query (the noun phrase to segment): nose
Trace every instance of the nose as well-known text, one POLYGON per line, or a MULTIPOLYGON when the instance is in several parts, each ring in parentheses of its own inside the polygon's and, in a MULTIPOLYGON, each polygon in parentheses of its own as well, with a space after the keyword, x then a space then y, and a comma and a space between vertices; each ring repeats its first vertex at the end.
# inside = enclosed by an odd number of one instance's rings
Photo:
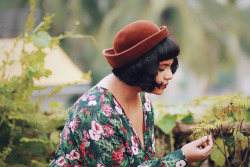
POLYGON ((172 69, 166 70, 166 73, 164 75, 164 79, 169 80, 173 79, 173 74, 171 70, 172 69))

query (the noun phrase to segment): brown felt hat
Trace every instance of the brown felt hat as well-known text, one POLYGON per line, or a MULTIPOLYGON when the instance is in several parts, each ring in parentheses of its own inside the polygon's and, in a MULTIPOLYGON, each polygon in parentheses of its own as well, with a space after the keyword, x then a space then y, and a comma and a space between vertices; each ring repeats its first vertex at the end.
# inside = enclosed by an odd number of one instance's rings
POLYGON ((113 43, 113 48, 105 49, 102 52, 106 59, 112 68, 115 68, 120 67, 136 59, 142 55, 147 52, 155 46, 166 37, 167 37, 169 33, 167 27, 165 26, 159 27, 155 24, 149 21, 144 20, 140 20, 132 23, 126 26, 118 32, 114 38, 113 43))

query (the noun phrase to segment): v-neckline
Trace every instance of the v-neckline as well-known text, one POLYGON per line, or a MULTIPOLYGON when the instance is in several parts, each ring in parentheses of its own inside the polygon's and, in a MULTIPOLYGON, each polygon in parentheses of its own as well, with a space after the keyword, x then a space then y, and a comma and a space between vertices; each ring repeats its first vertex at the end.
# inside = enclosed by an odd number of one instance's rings
POLYGON ((130 127, 137 138, 139 142, 139 144, 143 151, 145 152, 146 148, 145 139, 145 117, 144 119, 145 115, 145 111, 143 106, 143 102, 145 101, 143 98, 142 94, 140 91, 141 104, 142 104, 141 108, 142 106, 143 126, 143 132, 144 148, 141 141, 131 122, 128 117, 123 108, 112 92, 108 89, 104 87, 100 86, 97 87, 104 89, 109 92, 119 105, 121 106, 122 112, 125 116, 127 120, 128 124, 129 122, 130 127))

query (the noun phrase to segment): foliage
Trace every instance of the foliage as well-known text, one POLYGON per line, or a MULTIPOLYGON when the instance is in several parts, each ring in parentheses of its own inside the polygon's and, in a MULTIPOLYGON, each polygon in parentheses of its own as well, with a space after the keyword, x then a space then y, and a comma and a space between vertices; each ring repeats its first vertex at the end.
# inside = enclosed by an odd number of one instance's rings
POLYGON ((156 149, 157 149, 156 153, 158 157, 162 157, 171 151, 171 152, 175 150, 175 148, 174 144, 177 143, 174 139, 173 133, 173 129, 174 129, 177 123, 177 122, 190 123, 194 120, 193 115, 193 113, 188 109, 186 105, 181 105, 173 107, 167 107, 162 103, 155 103, 154 107, 155 109, 155 123, 156 127, 155 131, 156 135, 156 149), (167 147, 168 149, 167 151, 166 149, 167 147), (162 148, 157 148, 160 147, 162 148), (165 149, 164 148, 165 145, 165 149))
MULTIPOLYGON (((249 119, 250 109, 249 98, 245 98, 239 95, 232 95, 216 96, 209 99, 207 96, 192 100, 189 104, 185 104, 174 107, 165 107, 163 104, 155 103, 156 139, 156 143, 161 144, 156 147, 158 151, 162 152, 159 147, 162 147, 164 142, 167 142, 165 149, 170 149, 172 151, 180 147, 187 142, 188 135, 182 134, 173 134, 173 130, 177 124, 184 123, 197 124, 190 129, 193 129, 193 134, 188 138, 191 140, 197 139, 206 135, 212 134, 215 145, 213 153, 211 155, 209 160, 219 166, 240 166, 249 161, 248 159, 250 142, 249 133, 244 126, 249 126, 249 119), (160 128, 161 132, 158 132, 160 128)), ((164 151, 169 153, 169 150, 164 151)))
POLYGON ((189 123, 193 120, 193 113, 189 110, 188 110, 187 106, 179 106, 167 108, 161 103, 156 103, 155 106, 155 125, 159 127, 165 134, 169 134, 173 129, 176 125, 176 122, 180 122, 189 123))
MULTIPOLYGON (((38 26, 34 28, 35 22, 34 13, 36 9, 36 0, 30 0, 31 8, 31 12, 26 24, 25 33, 19 37, 15 39, 13 46, 11 49, 0 54, 4 57, 0 67, 0 102, 0 166, 18 165, 23 166, 48 166, 59 143, 59 133, 58 128, 63 126, 65 124, 66 116, 66 112, 61 105, 56 102, 49 104, 50 112, 43 112, 40 106, 42 100, 50 97, 61 90, 64 86, 59 86, 52 89, 50 94, 42 96, 39 100, 35 101, 31 98, 33 91, 37 91, 44 90, 44 87, 37 86, 34 84, 34 80, 38 80, 43 77, 48 77, 51 75, 51 71, 44 68, 44 60, 46 56, 45 48, 49 48, 52 49, 59 45, 59 40, 62 38, 71 37, 72 33, 62 35, 58 37, 51 37, 48 31, 54 15, 46 15, 43 20, 38 26), (20 74, 11 74, 12 69, 20 67, 20 74), (32 46, 32 51, 26 46, 32 46)), ((85 74, 85 78, 90 76, 85 74)))
POLYGON ((211 159, 218 165, 223 166, 225 163, 229 166, 241 166, 248 161, 247 159, 250 147, 250 138, 248 134, 242 130, 242 127, 244 119, 247 118, 248 110, 250 108, 249 99, 244 98, 239 95, 231 96, 233 95, 225 95, 223 96, 217 96, 210 99, 210 105, 212 106, 211 110, 216 118, 215 121, 211 122, 198 124, 191 129, 195 130, 191 136, 195 138, 200 137, 205 135, 219 133, 219 138, 214 139, 214 144, 215 143, 217 147, 215 147, 214 151, 211 155, 211 159), (239 159, 239 155, 235 156, 242 150, 246 152, 239 159), (225 130, 229 130, 229 134, 225 138, 225 130), (230 144, 227 143, 230 141, 230 144), (220 152, 220 154, 217 153, 220 152))

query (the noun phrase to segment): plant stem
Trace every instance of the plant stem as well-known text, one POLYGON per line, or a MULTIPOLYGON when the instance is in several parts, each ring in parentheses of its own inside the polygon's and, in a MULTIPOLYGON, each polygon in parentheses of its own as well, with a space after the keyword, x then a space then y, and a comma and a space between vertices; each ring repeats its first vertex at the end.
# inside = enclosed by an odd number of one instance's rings
POLYGON ((169 134, 170 138, 170 149, 172 153, 174 150, 174 140, 173 133, 172 130, 169 134))
MULTIPOLYGON (((233 149, 234 147, 232 158, 233 156, 233 161, 231 162, 233 162, 236 156, 235 155, 236 150, 235 152, 236 148, 236 146, 240 143, 234 144, 234 145, 233 149)), ((235 135, 234 138, 234 143, 238 142, 237 141, 237 135, 235 135)), ((238 129, 237 128, 237 130, 238 130, 238 129)), ((237 131, 236 132, 237 134, 237 131)))
POLYGON ((223 142, 224 149, 225 155, 225 157, 229 166, 231 167, 231 165, 227 156, 225 145, 224 136, 223 135, 222 128, 222 124, 221 127, 221 131, 220 129, 221 138, 223 142))
MULTIPOLYGON (((232 163, 237 156, 235 156, 235 152, 237 152, 235 150, 237 145, 240 144, 240 140, 237 138, 237 134, 236 136, 235 134, 234 139, 235 145, 234 146, 233 157, 232 155, 233 158, 232 163)), ((240 124, 235 126, 237 127, 236 129, 236 134, 235 132, 236 135, 238 131, 238 129, 241 134, 241 132, 242 124, 244 120, 244 119, 240 122, 240 124), (238 127, 239 126, 239 128, 238 127)))
MULTIPOLYGON (((226 159, 228 160, 226 155, 221 148, 215 141, 212 136, 213 143, 216 144, 219 149, 225 158, 226 159)), ((231 163, 230 165, 229 161, 227 161, 229 165, 229 167, 231 167, 231 163)), ((211 134, 211 131, 210 132, 211 134)))
POLYGON ((220 150, 226 159, 226 156, 222 149, 221 148, 215 141, 213 138, 214 145, 215 143, 220 150))
POLYGON ((214 109, 214 114, 217 119, 220 120, 220 118, 215 114, 215 110, 214 109))

